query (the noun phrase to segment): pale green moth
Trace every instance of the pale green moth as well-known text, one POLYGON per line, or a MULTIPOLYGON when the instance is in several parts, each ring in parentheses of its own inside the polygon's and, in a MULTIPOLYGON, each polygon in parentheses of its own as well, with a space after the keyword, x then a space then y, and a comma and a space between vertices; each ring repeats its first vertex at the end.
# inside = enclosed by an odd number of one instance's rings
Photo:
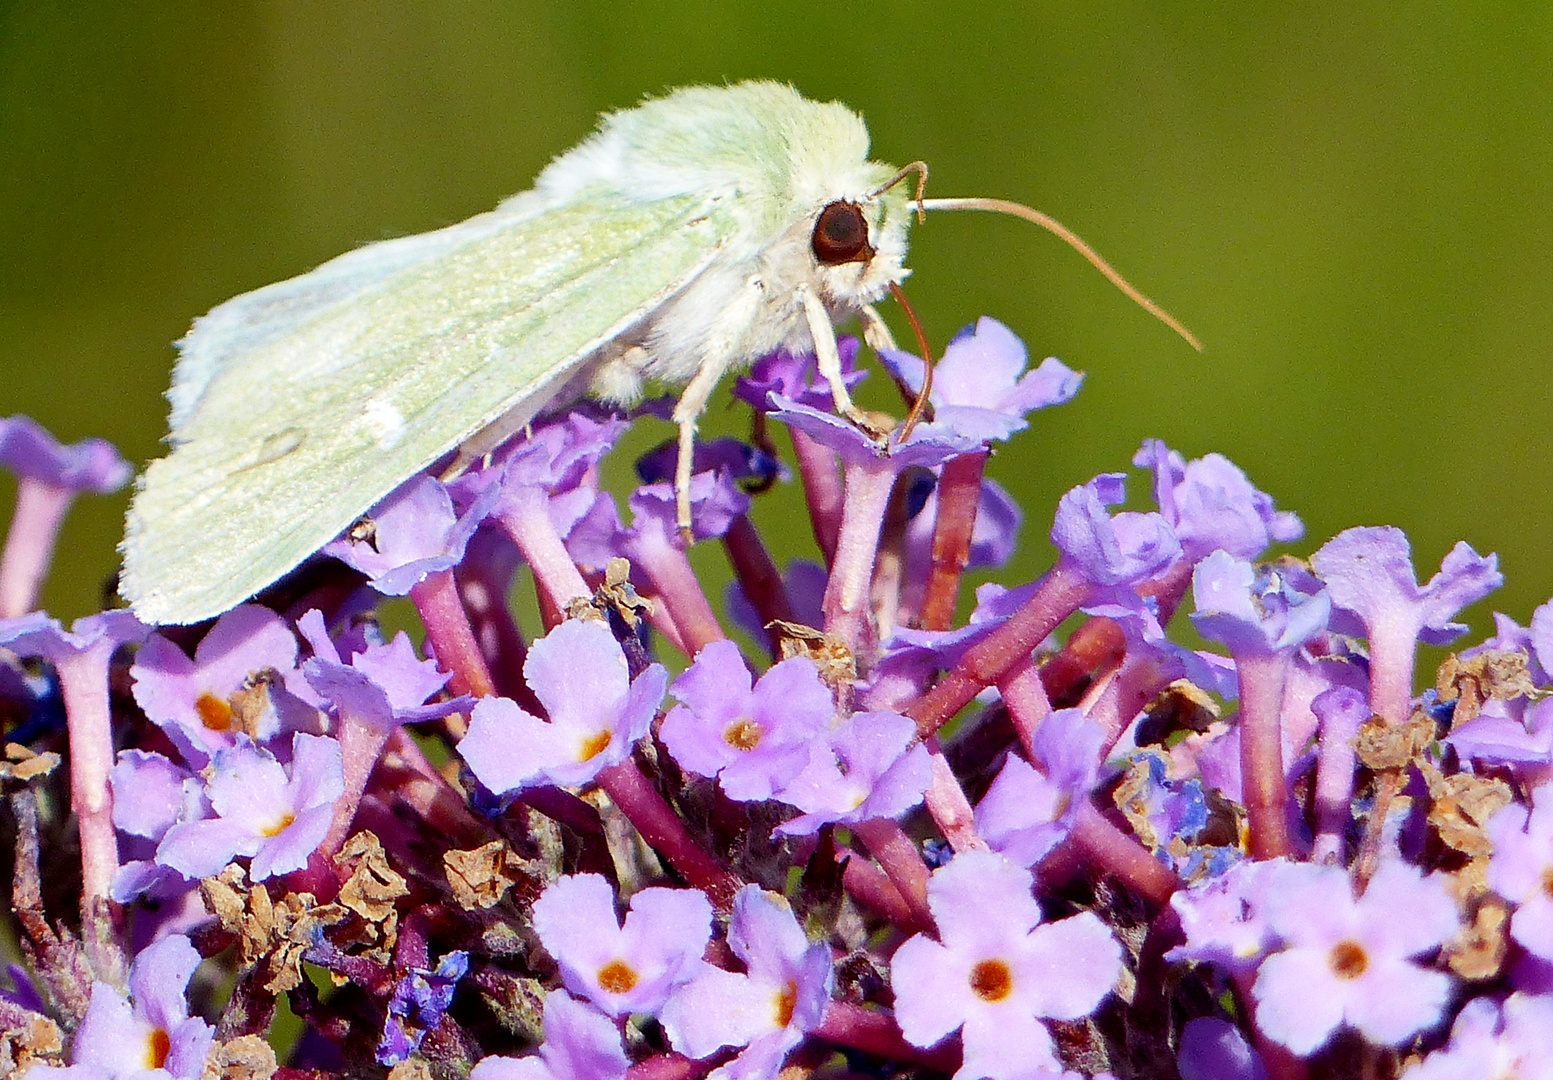
MULTIPOLYGON (((841 379, 833 321, 857 314, 870 341, 882 345, 889 335, 871 305, 902 279, 913 200, 899 181, 911 171, 867 160, 868 134, 860 117, 840 104, 811 102, 781 83, 751 82, 722 88, 690 87, 604 117, 597 132, 543 170, 533 188, 462 224, 357 249, 298 277, 238 296, 198 319, 183 340, 172 380, 169 455, 148 465, 129 511, 120 591, 149 623, 184 624, 216 616, 275 582, 344 530, 403 481, 457 449, 455 469, 493 449, 546 408, 588 395, 616 405, 635 402, 648 382, 684 388, 679 402, 681 523, 689 523, 690 454, 696 423, 721 375, 778 348, 815 352, 842 414, 856 416, 841 379)), ((919 207, 999 209, 1040 218, 1025 208, 983 200, 918 200, 919 207)))

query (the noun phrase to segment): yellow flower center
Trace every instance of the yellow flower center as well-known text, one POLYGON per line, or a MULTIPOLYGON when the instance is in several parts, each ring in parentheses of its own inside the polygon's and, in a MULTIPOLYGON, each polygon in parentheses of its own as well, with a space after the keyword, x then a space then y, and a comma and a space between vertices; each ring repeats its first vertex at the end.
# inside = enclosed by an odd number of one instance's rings
POLYGON ((603 752, 609 745, 611 738, 610 732, 606 730, 597 733, 580 744, 578 760, 582 762, 588 761, 603 752))
POLYGON ((277 836, 294 823, 295 815, 287 812, 260 833, 267 838, 277 836))
POLYGON ((229 702, 207 691, 201 694, 195 701, 195 708, 205 728, 215 732, 226 732, 232 727, 233 711, 229 702))
POLYGON ((969 983, 974 993, 984 1001, 995 1002, 1004 999, 1012 992, 1012 975, 1006 963, 1000 960, 985 960, 977 963, 970 973, 969 983))
POLYGON ((1335 974, 1344 979, 1356 979, 1364 973, 1368 965, 1367 955, 1364 949, 1359 943, 1346 939, 1334 946, 1329 957, 1329 963, 1335 974))
POLYGON ((796 981, 789 980, 775 997, 775 1018, 778 1025, 784 1028, 791 1022, 796 1007, 798 992, 796 981))
POLYGON ((750 752, 758 746, 764 734, 763 728, 751 718, 741 717, 726 727, 723 733, 724 741, 733 748, 742 752, 750 752))
POLYGON ((145 1065, 146 1069, 159 1069, 163 1068, 170 1052, 171 1042, 168 1032, 160 1028, 154 1028, 148 1037, 146 1046, 145 1065))
POLYGON ((614 994, 623 994, 629 992, 639 982, 639 975, 621 959, 614 959, 597 972, 597 982, 601 989, 614 994))

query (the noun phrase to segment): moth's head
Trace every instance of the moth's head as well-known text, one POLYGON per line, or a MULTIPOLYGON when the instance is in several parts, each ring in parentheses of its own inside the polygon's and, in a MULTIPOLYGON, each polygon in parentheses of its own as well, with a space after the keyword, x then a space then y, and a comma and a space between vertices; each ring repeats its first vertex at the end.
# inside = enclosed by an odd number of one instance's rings
POLYGON ((898 182, 905 174, 886 169, 885 180, 859 193, 839 196, 824 201, 812 214, 808 242, 809 255, 813 259, 816 278, 828 299, 839 305, 852 308, 881 299, 891 284, 900 282, 910 272, 903 266, 907 250, 907 234, 912 216, 909 187, 898 182))

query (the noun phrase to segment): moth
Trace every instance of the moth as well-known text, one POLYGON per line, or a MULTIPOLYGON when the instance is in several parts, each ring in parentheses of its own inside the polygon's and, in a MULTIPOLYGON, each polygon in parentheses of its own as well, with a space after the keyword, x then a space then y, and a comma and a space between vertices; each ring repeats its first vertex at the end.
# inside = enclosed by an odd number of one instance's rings
POLYGON ((760 81, 721 87, 690 87, 604 117, 595 133, 543 169, 532 188, 461 224, 355 249, 307 273, 236 297, 197 319, 181 342, 170 391, 170 454, 147 466, 128 513, 119 591, 147 623, 184 624, 211 618, 270 586, 343 531, 404 480, 442 460, 449 476, 491 451, 545 410, 588 396, 609 404, 631 405, 650 387, 678 388, 680 521, 689 524, 688 486, 696 422, 722 376, 778 349, 815 354, 840 414, 860 419, 842 381, 834 324, 855 314, 875 348, 890 342, 875 305, 906 277, 907 233, 914 215, 933 209, 997 209, 1053 224, 1029 208, 994 200, 921 198, 927 167, 919 162, 902 169, 868 160, 869 138, 861 117, 841 104, 809 101, 784 84, 760 81), (915 198, 904 179, 918 174, 915 198))

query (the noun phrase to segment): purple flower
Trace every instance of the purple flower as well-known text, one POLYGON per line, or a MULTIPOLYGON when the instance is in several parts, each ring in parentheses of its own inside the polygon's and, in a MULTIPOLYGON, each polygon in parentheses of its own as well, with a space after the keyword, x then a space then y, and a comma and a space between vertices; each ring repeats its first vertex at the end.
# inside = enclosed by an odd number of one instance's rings
POLYGON ((1480 556, 1464 542, 1458 542, 1443 560, 1440 571, 1422 588, 1416 582, 1408 540, 1401 530, 1390 527, 1363 527, 1344 530, 1311 556, 1311 564, 1328 588, 1334 607, 1355 617, 1372 640, 1378 637, 1388 641, 1419 640, 1432 645, 1448 645, 1469 629, 1466 625, 1449 621, 1458 611, 1498 588, 1504 582, 1494 555, 1480 556))
POLYGON ((0 465, 22 478, 37 480, 57 488, 107 494, 121 489, 134 473, 132 467, 123 460, 114 446, 102 439, 90 438, 71 445, 61 444, 45 429, 29 417, 17 415, 0 420, 0 465))
POLYGON ((271 754, 241 737, 234 746, 216 752, 205 794, 216 817, 179 823, 168 829, 157 851, 156 860, 193 879, 216 875, 237 856, 252 856, 249 879, 256 882, 302 868, 327 833, 335 802, 344 791, 340 746, 334 739, 300 733, 294 735, 289 772, 271 754))
POLYGON ((754 684, 737 646, 729 641, 714 641, 702 649, 689 669, 676 679, 669 691, 681 702, 665 718, 658 734, 681 768, 705 777, 717 777, 725 794, 740 801, 764 801, 796 776, 808 761, 810 742, 827 729, 835 713, 834 697, 811 660, 798 656, 774 665, 754 684))
POLYGON ((1125 474, 1102 474, 1086 484, 1073 488, 1060 500, 1050 537, 1066 560, 1076 566, 1094 583, 1104 586, 1139 583, 1160 573, 1181 556, 1181 545, 1165 519, 1157 513, 1120 512, 1110 515, 1105 508, 1125 501, 1125 474))
POLYGON ((1351 877, 1339 867, 1291 864, 1277 876, 1277 888, 1268 891, 1262 902, 1268 925, 1284 946, 1261 963, 1252 991, 1257 1003, 1257 1025, 1266 1036, 1302 1056, 1316 1051, 1342 1024, 1350 1025, 1376 1045, 1394 1046, 1438 1022, 1451 994, 1451 977, 1409 959, 1437 948, 1459 930, 1459 913, 1444 883, 1397 859, 1381 863, 1363 896, 1354 898, 1351 877))
MULTIPOLYGON (((768 410, 772 393, 821 410, 831 409, 833 404, 829 387, 819 378, 816 358, 811 354, 795 355, 778 351, 755 362, 748 373, 735 381, 734 394, 757 410, 768 410)), ((868 370, 858 370, 855 365, 861 344, 856 337, 848 335, 837 339, 843 381, 850 391, 869 376, 868 370)))
POLYGON ((1227 1021, 1217 1017, 1198 1017, 1187 1022, 1182 1030, 1177 1057, 1177 1067, 1183 1080, 1266 1080, 1266 1071, 1259 1057, 1239 1029, 1227 1021))
POLYGON ((367 521, 322 548, 323 553, 339 559, 367 576, 372 587, 384 595, 401 596, 432 573, 453 567, 463 558, 466 545, 482 521, 490 514, 499 492, 494 488, 483 489, 462 514, 455 512, 453 500, 445 485, 423 472, 404 482, 369 511, 367 521))
POLYGON ((533 904, 533 926, 543 945, 557 962, 568 989, 614 1018, 635 1013, 657 1014, 672 990, 693 975, 711 936, 712 907, 703 893, 692 889, 646 888, 634 894, 623 926, 617 921, 614 887, 599 874, 582 874, 558 878, 533 904))
POLYGON ((1078 809, 1084 804, 1097 778, 1101 754, 1106 741, 1106 732, 1088 719, 1080 708, 1058 710, 1042 721, 1033 738, 1040 769, 1011 753, 976 809, 977 830, 991 848, 1021 866, 1032 867, 1066 836, 1078 809))
POLYGON ((440 1023, 450 1005, 458 982, 468 970, 468 954, 460 949, 446 954, 435 969, 412 968, 398 980, 388 1003, 384 1029, 375 1054, 378 1064, 392 1066, 405 1060, 419 1048, 426 1034, 440 1023))
POLYGON ((1401 1075, 1404 1080, 1482 1080, 1487 1077, 1520 1080, 1553 1080, 1553 996, 1513 993, 1499 1006, 1485 996, 1469 1000, 1455 1019, 1449 1043, 1401 1075))
POLYGON ((332 705, 337 714, 379 732, 390 732, 400 724, 436 719, 470 708, 468 696, 425 705, 426 699, 440 692, 452 676, 439 670, 435 661, 418 659, 407 634, 401 631, 389 644, 366 643, 344 663, 325 631, 322 614, 314 610, 299 619, 299 627, 316 653, 302 665, 307 684, 320 696, 320 702, 332 705))
POLYGON ((1325 629, 1332 604, 1322 584, 1295 564, 1275 564, 1261 569, 1224 551, 1216 551, 1197 562, 1192 576, 1196 608, 1191 617, 1194 625, 1204 637, 1226 643, 1235 657, 1291 651, 1325 629))
POLYGON ((1488 824, 1488 834, 1494 848, 1488 870, 1488 884, 1496 893, 1517 906, 1511 921, 1511 936, 1530 952, 1545 959, 1553 960, 1553 897, 1548 890, 1548 882, 1553 881, 1553 782, 1545 782, 1531 793, 1531 807, 1512 803, 1495 814, 1488 824))
POLYGON ((659 1017, 674 1049, 692 1058, 703 1059, 724 1046, 745 1047, 737 1058, 712 1072, 707 1080, 772 1080, 788 1052, 820 1023, 829 1004, 832 976, 829 946, 810 943, 784 898, 749 884, 737 893, 727 935, 728 946, 746 966, 746 973, 733 973, 701 961, 692 979, 674 990, 659 1017))
POLYGON ((877 439, 843 417, 805 405, 774 392, 770 395, 771 417, 806 435, 837 453, 845 464, 887 468, 897 472, 913 466, 935 467, 958 455, 982 448, 982 438, 977 433, 961 431, 949 424, 936 421, 917 424, 905 440, 877 439))
POLYGON ((623 1050, 619 1031, 613 1022, 562 991, 550 992, 545 1001, 543 1019, 544 1042, 536 1054, 523 1058, 489 1056, 478 1062, 470 1074, 470 1080, 623 1080, 630 1063, 623 1050))
POLYGON ((189 821, 207 817, 211 813, 204 797, 203 784, 187 769, 160 754, 133 749, 122 750, 109 778, 113 796, 112 823, 127 836, 120 839, 120 856, 126 860, 115 875, 110 892, 114 900, 124 904, 143 894, 164 900, 189 890, 191 884, 182 874, 154 862, 154 850, 169 828, 182 820, 189 821))
POLYGON ((315 718, 312 710, 283 685, 288 675, 295 684, 298 648, 295 636, 281 617, 262 605, 244 604, 222 615, 197 645, 193 659, 161 634, 152 634, 136 656, 131 672, 133 697, 149 718, 163 728, 192 762, 202 764, 214 752, 232 746, 240 733, 264 743, 287 727, 295 729, 315 718), (234 694, 254 688, 262 678, 267 682, 268 706, 254 715, 245 715, 234 709, 234 694))
POLYGON ((827 823, 855 824, 862 821, 897 817, 919 804, 932 779, 931 759, 926 747, 916 741, 916 724, 895 712, 858 712, 811 746, 808 765, 776 794, 776 798, 804 812, 776 828, 777 835, 809 835, 827 823))
POLYGON ((1277 889, 1279 877, 1293 865, 1283 860, 1242 861, 1228 868, 1223 874, 1175 893, 1170 901, 1181 921, 1185 942, 1165 953, 1167 961, 1187 960, 1214 963, 1231 973, 1250 974, 1276 940, 1264 912, 1269 894, 1277 889))
POLYGON ((214 1029, 199 1016, 190 1016, 185 998, 186 986, 202 958, 186 938, 173 934, 146 948, 136 957, 129 975, 129 999, 119 990, 103 982, 93 983, 88 1010, 73 1040, 70 1067, 34 1066, 26 1075, 42 1080, 199 1080, 213 1041, 214 1029))
POLYGON ((991 851, 968 851, 934 872, 928 886, 929 904, 939 929, 939 942, 919 933, 900 947, 891 963, 896 1018, 907 1041, 918 1047, 931 1047, 961 1028, 965 1058, 955 1080, 1005 1080, 1040 1069, 1061 1073, 1051 1035, 1040 1018, 1075 1020, 1090 1014, 1109 993, 1122 971, 1121 947, 1109 930, 1091 911, 1042 926, 1030 873, 991 851))
MULTIPOLYGON (((1046 358, 1035 371, 1026 372, 1027 353, 1024 344, 1003 324, 985 315, 973 325, 965 327, 949 342, 940 361, 935 365, 929 398, 933 408, 934 421, 987 441, 1004 440, 1028 426, 1025 413, 1071 400, 1084 378, 1054 358, 1046 358)), ((879 358, 908 387, 916 392, 922 384, 924 365, 920 357, 901 351, 885 350, 879 358)))
POLYGON ((637 740, 645 735, 666 689, 667 672, 656 663, 631 681, 624 652, 604 623, 576 618, 562 623, 530 648, 524 667, 525 679, 550 717, 548 722, 526 712, 510 698, 484 697, 474 707, 469 731, 457 748, 476 776, 492 793, 503 794, 534 784, 577 785, 588 783, 604 768, 624 760, 637 740))
MULTIPOLYGON (((751 498, 739 488, 735 475, 727 469, 718 469, 694 473, 690 488, 693 536, 698 540, 715 539, 725 534, 734 520, 748 511, 751 498)), ((627 501, 633 515, 633 523, 621 541, 626 547, 653 548, 677 540, 676 495, 672 481, 640 485, 627 501)))
POLYGON ((1194 563, 1218 549, 1245 560, 1255 559, 1273 542, 1290 542, 1303 536, 1304 526, 1294 513, 1275 511, 1272 497, 1254 488, 1241 469, 1216 452, 1189 462, 1158 439, 1145 440, 1132 463, 1154 471, 1154 496, 1161 513, 1176 532, 1186 557, 1194 563))

